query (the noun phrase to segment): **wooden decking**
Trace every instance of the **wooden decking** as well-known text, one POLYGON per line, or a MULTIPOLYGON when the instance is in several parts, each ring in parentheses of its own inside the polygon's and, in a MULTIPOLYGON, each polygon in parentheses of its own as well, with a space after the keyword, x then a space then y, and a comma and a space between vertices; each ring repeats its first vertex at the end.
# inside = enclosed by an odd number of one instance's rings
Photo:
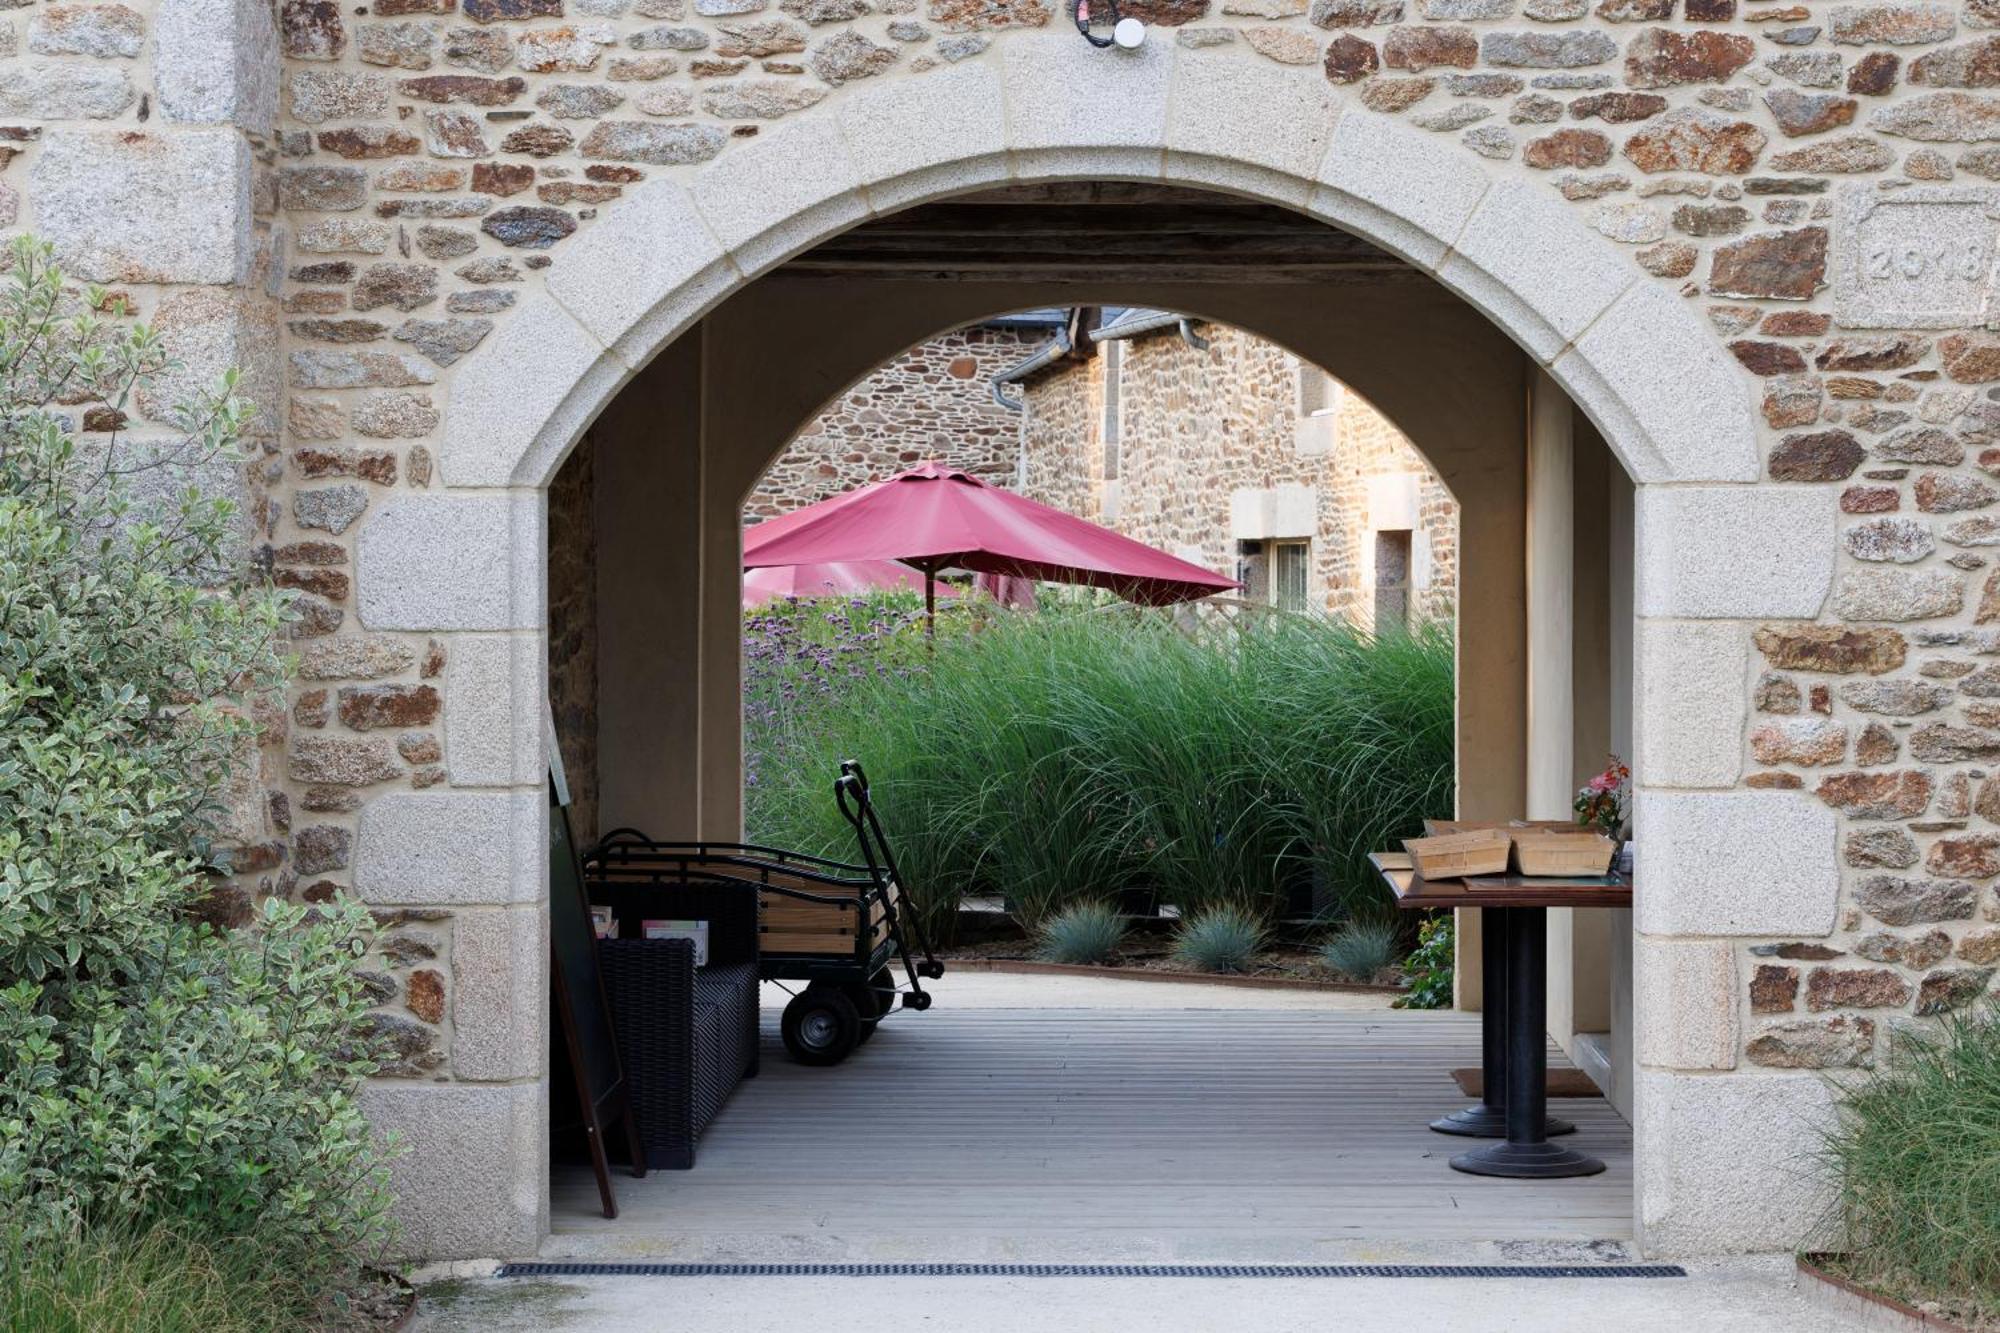
POLYGON ((762 1076, 742 1086, 701 1143, 695 1170, 616 1178, 623 1214, 603 1220, 587 1170, 556 1168, 549 1253, 601 1257, 624 1254, 710 1258, 1227 1258, 1281 1262, 1338 1254, 1448 1253, 1474 1242, 1620 1242, 1630 1237, 1631 1131, 1602 1100, 1559 1100, 1550 1109, 1579 1123, 1573 1143, 1610 1163, 1600 1177, 1544 1182, 1485 1180, 1450 1171, 1447 1159, 1469 1143, 1428 1132, 1425 1122, 1463 1104, 1447 1070, 1477 1063, 1477 1017, 1449 1014, 1138 1009, 952 1010, 943 1004, 926 1014, 901 1013, 842 1067, 808 1070, 786 1059, 768 1009, 762 1076))

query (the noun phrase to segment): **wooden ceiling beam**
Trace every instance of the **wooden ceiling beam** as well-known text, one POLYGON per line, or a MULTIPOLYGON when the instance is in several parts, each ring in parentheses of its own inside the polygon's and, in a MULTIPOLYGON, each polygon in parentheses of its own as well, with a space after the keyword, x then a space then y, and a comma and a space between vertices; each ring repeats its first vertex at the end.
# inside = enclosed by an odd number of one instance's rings
POLYGON ((783 270, 800 276, 1038 281, 1150 281, 1311 282, 1339 275, 1376 277, 1410 271, 1402 260, 1357 237, 1284 208, 1174 187, 1108 182, 1068 182, 991 191, 918 207, 863 224, 794 259, 783 270))

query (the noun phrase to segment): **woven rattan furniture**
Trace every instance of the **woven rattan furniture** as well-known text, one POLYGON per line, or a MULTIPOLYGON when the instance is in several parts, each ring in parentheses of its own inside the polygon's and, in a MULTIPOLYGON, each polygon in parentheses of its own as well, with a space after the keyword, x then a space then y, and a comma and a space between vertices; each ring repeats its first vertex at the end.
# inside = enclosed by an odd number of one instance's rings
POLYGON ((757 901, 754 886, 734 883, 610 884, 592 883, 592 900, 613 905, 625 934, 638 935, 644 918, 700 919, 709 922, 709 963, 698 969, 691 940, 606 939, 599 942, 600 964, 646 1165, 663 1170, 693 1167, 696 1142, 740 1081, 757 1073, 759 1053, 759 989, 757 955, 757 901))
POLYGON ((630 936, 640 908, 646 917, 697 918, 707 914, 670 908, 684 890, 725 886, 750 890, 759 914, 755 956, 761 980, 805 984, 786 1006, 779 1028, 786 1048, 799 1063, 822 1066, 839 1063, 873 1035, 882 1019, 898 1009, 923 1011, 932 1003, 919 978, 937 979, 946 970, 925 941, 920 917, 909 905, 885 832, 870 800, 868 782, 858 762, 848 760, 833 786, 839 810, 855 831, 860 862, 846 863, 784 849, 741 843, 657 841, 630 827, 607 832, 585 857, 584 869, 595 903, 617 905, 622 934, 630 936), (908 988, 895 977, 899 964, 908 988))

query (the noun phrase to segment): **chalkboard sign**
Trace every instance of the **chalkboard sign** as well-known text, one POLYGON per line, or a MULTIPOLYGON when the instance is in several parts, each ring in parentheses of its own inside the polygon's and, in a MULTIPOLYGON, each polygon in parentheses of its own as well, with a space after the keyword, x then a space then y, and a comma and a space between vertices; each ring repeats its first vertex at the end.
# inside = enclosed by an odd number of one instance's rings
POLYGON ((629 1106, 598 962, 596 941, 586 891, 568 823, 566 804, 560 779, 552 773, 550 788, 550 934, 552 954, 552 985, 558 1024, 575 1080, 576 1094, 606 1217, 617 1217, 604 1142, 604 1126, 622 1119, 635 1175, 645 1175, 645 1161, 629 1106))

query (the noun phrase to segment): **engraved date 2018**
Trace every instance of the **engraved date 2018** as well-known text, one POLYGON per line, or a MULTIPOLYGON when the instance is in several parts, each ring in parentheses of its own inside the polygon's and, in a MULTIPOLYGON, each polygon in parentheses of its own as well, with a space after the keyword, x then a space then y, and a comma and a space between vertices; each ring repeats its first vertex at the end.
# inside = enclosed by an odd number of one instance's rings
POLYGON ((1871 247, 1864 252, 1863 274, 1870 280, 1887 281, 1933 277, 1975 281, 1985 276, 1988 262, 1986 246, 1948 242, 1932 243, 1907 242, 1871 247))

